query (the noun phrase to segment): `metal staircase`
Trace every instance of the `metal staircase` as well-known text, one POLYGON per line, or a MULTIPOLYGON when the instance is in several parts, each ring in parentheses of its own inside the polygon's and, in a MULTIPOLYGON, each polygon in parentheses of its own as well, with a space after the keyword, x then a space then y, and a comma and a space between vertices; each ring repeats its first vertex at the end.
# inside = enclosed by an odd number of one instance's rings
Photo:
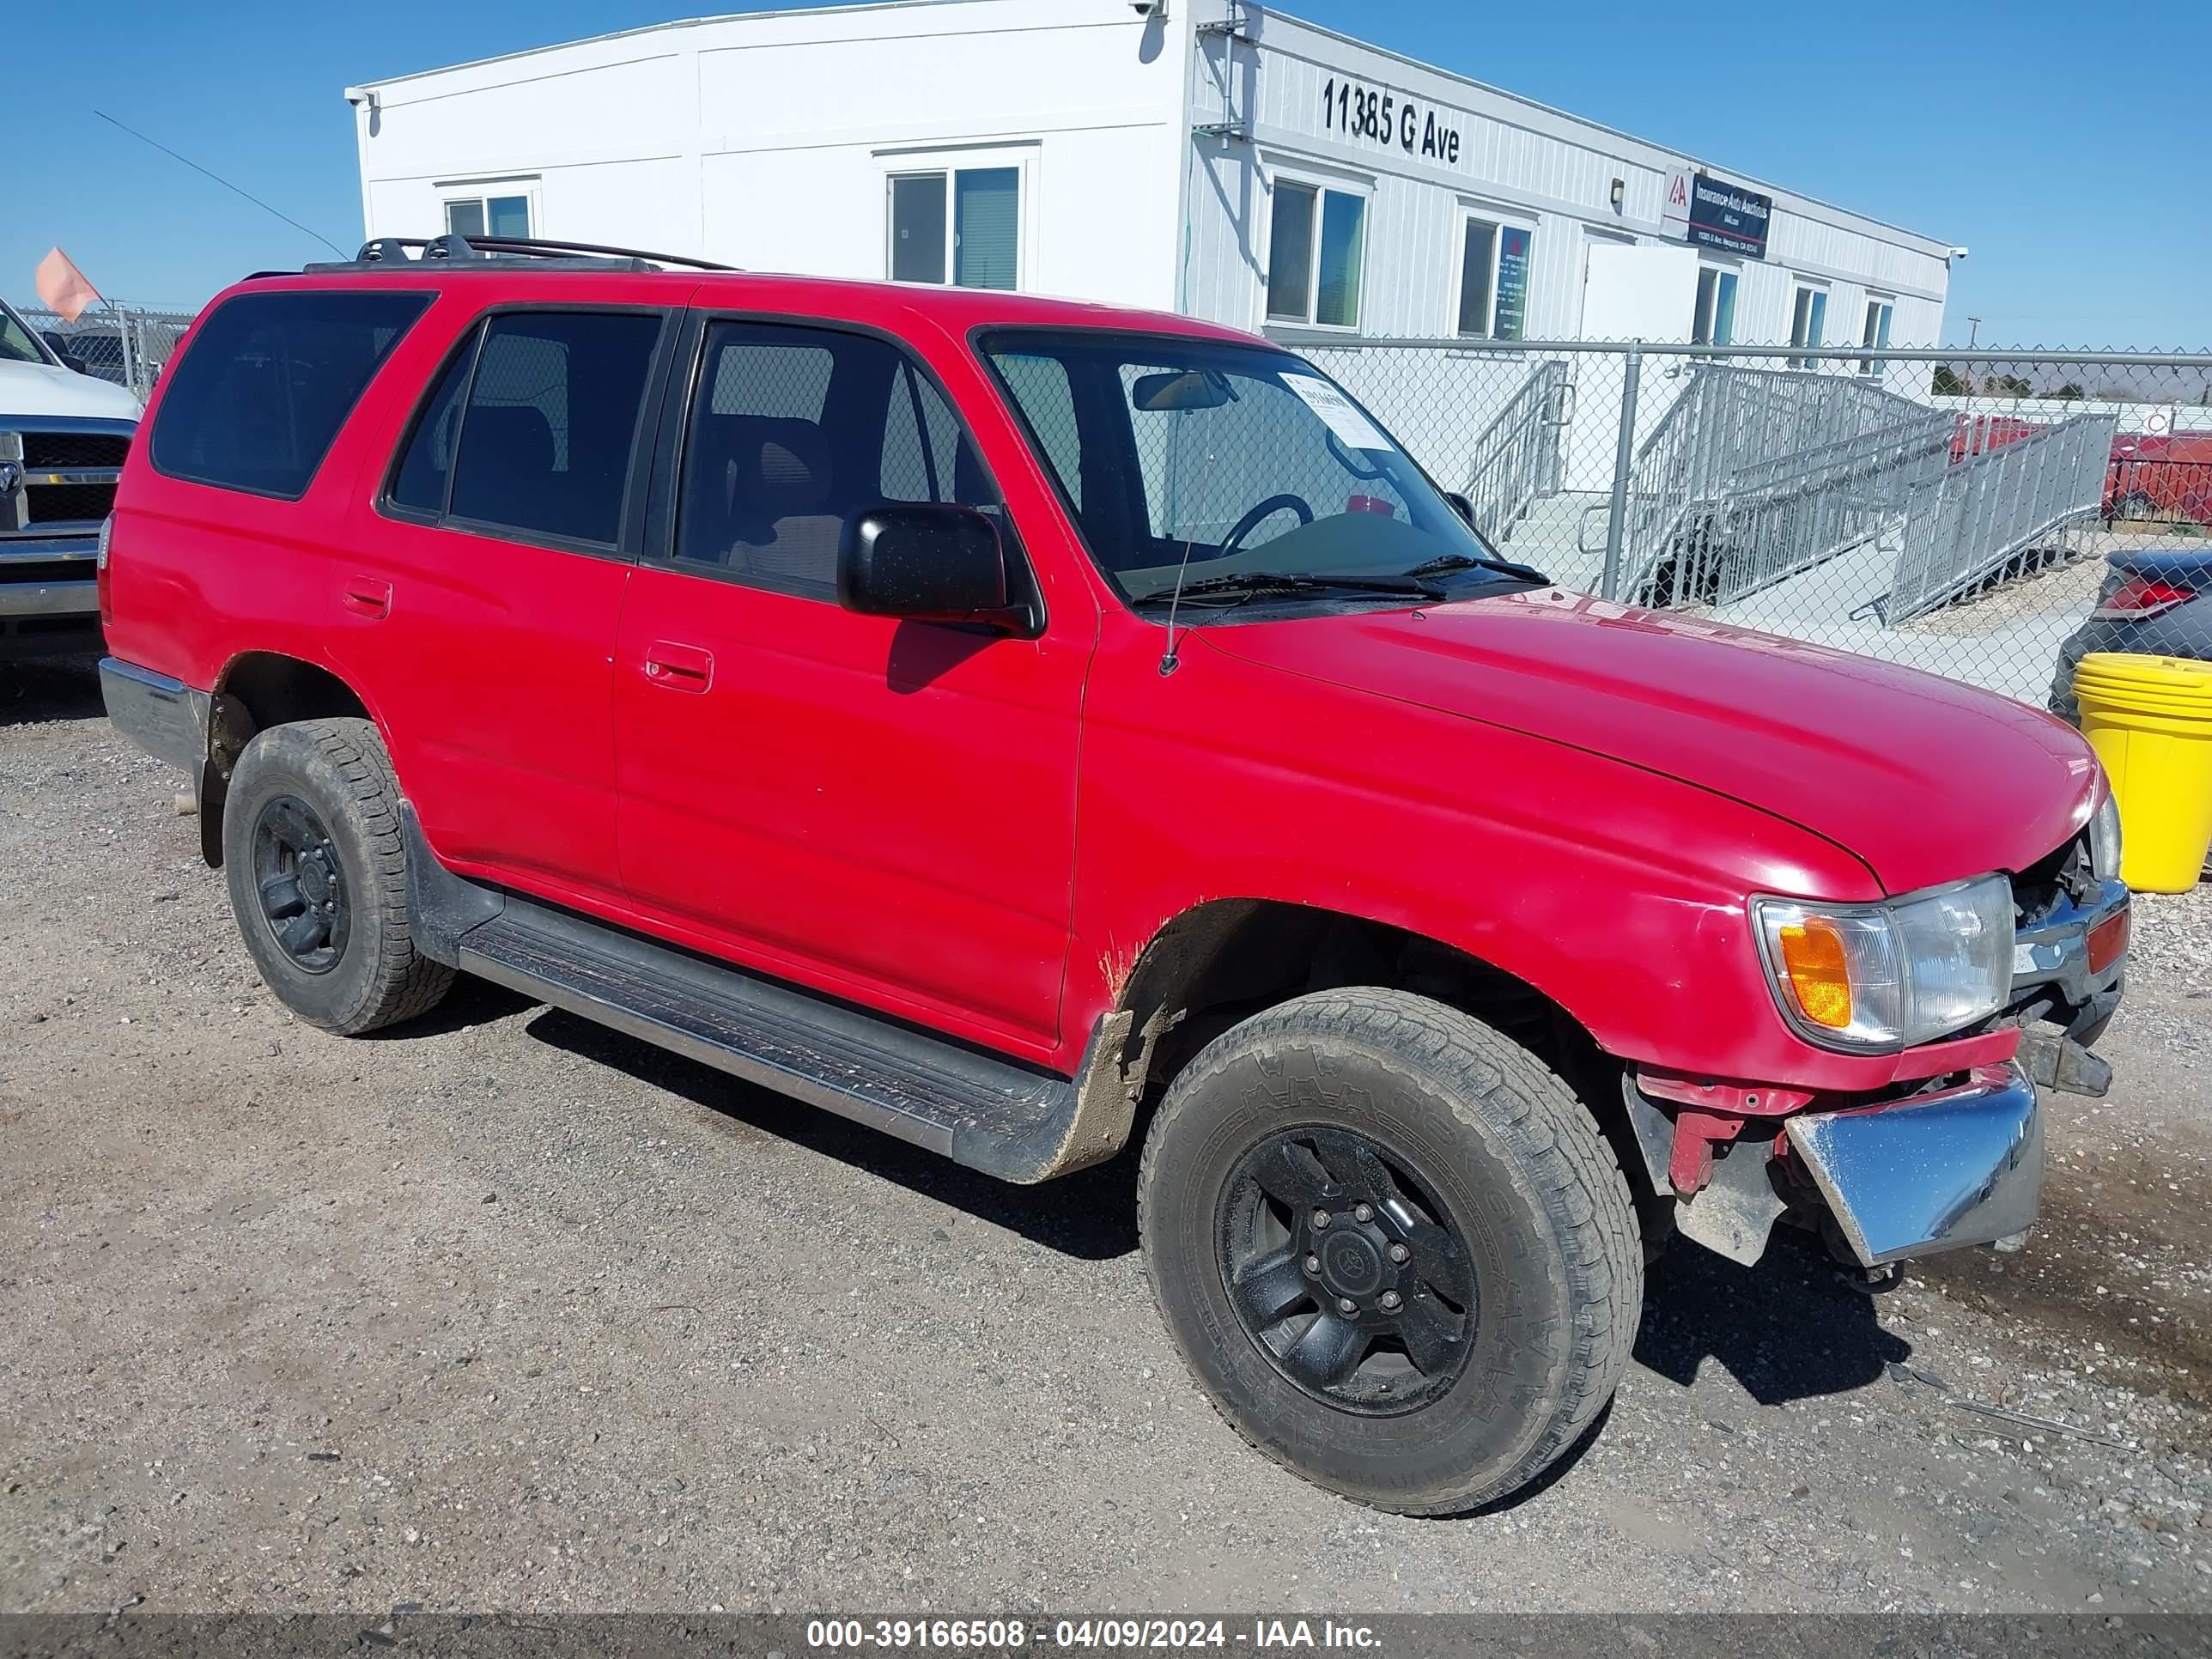
POLYGON ((1860 378, 1691 362, 1680 394, 1638 449, 1627 489, 1620 594, 1647 605, 1726 602, 1813 566, 1887 526, 1903 509, 1909 486, 1943 464, 1954 418, 1860 378))
POLYGON ((1518 392, 1502 407, 1474 442, 1462 491, 1474 506, 1474 522, 1495 544, 1507 544, 1532 505, 1560 489, 1565 433, 1573 419, 1573 388, 1566 362, 1554 359, 1535 362, 1518 392))

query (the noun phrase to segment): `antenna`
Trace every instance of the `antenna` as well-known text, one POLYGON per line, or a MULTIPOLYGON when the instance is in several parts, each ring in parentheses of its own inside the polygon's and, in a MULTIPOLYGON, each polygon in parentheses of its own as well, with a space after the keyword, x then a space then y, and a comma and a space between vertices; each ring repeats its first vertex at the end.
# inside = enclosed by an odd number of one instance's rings
POLYGON ((93 114, 185 165, 321 243, 342 258, 346 257, 343 251, 325 237, 207 168, 101 111, 94 108, 93 114))
MULTIPOLYGON (((1163 656, 1158 665, 1158 672, 1163 678, 1172 676, 1180 666, 1176 647, 1176 623, 1188 568, 1195 544, 1194 532, 1186 542, 1185 550, 1178 566, 1177 575, 1166 624, 1166 637, 1163 656)), ((1206 459, 1206 468, 1210 471, 1218 458, 1210 453, 1206 459)))

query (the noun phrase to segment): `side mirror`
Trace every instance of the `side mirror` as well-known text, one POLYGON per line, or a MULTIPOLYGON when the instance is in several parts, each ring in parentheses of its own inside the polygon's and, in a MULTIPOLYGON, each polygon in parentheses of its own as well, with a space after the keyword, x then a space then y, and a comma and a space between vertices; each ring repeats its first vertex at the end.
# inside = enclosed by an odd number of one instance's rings
POLYGON ((40 337, 55 353, 64 366, 81 375, 91 373, 88 365, 76 356, 70 337, 51 331, 42 331, 40 337))
POLYGON ((1444 496, 1445 501, 1470 528, 1474 528, 1474 508, 1469 498, 1460 493, 1447 493, 1444 496))
POLYGON ((856 512, 845 522, 836 568, 838 599, 843 608, 859 613, 927 622, 982 623, 1010 631, 1021 631, 1031 622, 1029 606, 1011 602, 1006 561, 998 527, 988 515, 970 507, 889 503, 856 512))

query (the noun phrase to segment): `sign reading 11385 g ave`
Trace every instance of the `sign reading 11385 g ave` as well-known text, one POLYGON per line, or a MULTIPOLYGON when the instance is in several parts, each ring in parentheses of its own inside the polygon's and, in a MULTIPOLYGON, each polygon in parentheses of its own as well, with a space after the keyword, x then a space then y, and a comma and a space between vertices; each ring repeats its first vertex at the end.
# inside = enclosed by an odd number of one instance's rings
POLYGON ((1346 79, 1331 78, 1324 86, 1322 131, 1374 143, 1448 166, 1458 165, 1462 150, 1462 135, 1448 112, 1423 106, 1409 97, 1346 79))

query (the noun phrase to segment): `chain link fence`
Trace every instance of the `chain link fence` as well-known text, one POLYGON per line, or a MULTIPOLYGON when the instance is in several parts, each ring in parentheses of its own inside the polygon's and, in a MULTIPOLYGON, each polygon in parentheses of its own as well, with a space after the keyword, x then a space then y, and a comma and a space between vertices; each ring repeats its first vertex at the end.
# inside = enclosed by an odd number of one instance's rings
POLYGON ((2212 355, 1544 343, 1374 340, 1315 334, 1284 337, 1360 398, 1439 481, 1474 503, 1477 526, 1499 550, 1599 599, 1705 617, 1896 661, 2070 713, 2072 665, 2092 648, 2212 657, 2212 355))
POLYGON ((15 308, 61 357, 93 376, 125 387, 143 401, 196 313, 112 305, 85 311, 74 323, 44 307, 21 305, 15 308))

